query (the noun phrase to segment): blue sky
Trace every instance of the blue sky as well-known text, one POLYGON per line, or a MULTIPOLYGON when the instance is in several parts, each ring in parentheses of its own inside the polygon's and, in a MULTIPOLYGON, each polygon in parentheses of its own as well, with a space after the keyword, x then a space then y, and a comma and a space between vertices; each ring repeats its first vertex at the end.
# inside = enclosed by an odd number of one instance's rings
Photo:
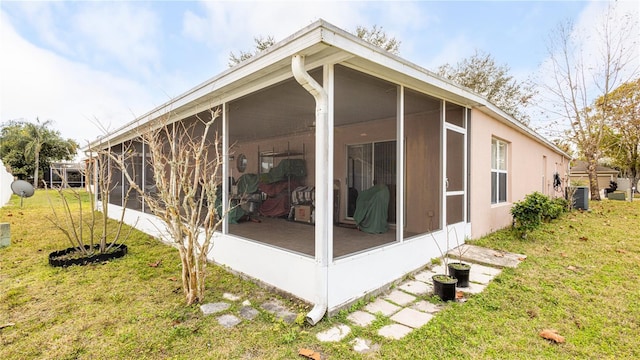
MULTIPOLYGON (((260 1, 256 2, 137 1, 91 2, 23 2, 1 1, 0 6, 0 122, 17 119, 51 119, 63 136, 77 140, 82 145, 102 133, 96 123, 113 130, 226 69, 230 51, 251 50, 254 36, 271 35, 280 40, 321 18, 352 33, 358 25, 382 27, 385 32, 401 41, 399 56, 431 70, 445 63, 455 63, 479 50, 491 53, 499 64, 507 64, 519 79, 536 76, 540 65, 547 58, 546 39, 559 22, 569 19, 586 25, 606 7, 606 2, 564 1, 495 1, 491 2, 431 1, 317 2, 309 1, 287 2, 260 1)), ((639 11, 637 2, 626 2, 625 6, 639 11)))

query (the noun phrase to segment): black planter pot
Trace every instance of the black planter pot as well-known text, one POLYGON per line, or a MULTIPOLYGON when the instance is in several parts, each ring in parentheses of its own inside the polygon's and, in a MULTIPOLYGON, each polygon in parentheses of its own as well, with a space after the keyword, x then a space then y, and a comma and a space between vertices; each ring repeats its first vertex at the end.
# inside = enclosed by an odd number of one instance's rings
POLYGON ((432 276, 434 291, 434 295, 437 295, 441 300, 446 301, 450 301, 455 300, 456 294, 456 285, 459 280, 452 277, 440 274, 432 276))
MULTIPOLYGON (((126 245, 122 244, 114 244, 108 253, 101 254, 97 253, 84 257, 79 257, 67 258, 64 256, 77 251, 76 248, 69 248, 62 250, 53 252, 49 254, 49 265, 56 267, 65 267, 73 265, 85 265, 93 263, 107 261, 122 257, 126 254, 128 250, 126 245)), ((92 248, 89 244, 83 247, 88 250, 92 248)), ((99 250, 99 245, 94 245, 93 250, 99 250)))
POLYGON ((454 277, 458 280, 457 287, 469 287, 469 281, 470 265, 459 262, 457 263, 449 263, 448 266, 450 276, 454 277))

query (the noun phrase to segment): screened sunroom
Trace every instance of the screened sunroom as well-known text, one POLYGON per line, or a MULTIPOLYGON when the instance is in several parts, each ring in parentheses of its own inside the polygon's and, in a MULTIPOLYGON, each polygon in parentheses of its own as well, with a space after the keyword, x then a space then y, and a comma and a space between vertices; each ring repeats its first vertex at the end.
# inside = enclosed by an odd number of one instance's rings
MULTIPOLYGON (((129 165, 136 175, 135 180, 146 192, 154 192, 154 176, 146 146, 139 138, 143 125, 168 114, 173 121, 190 123, 209 116, 213 108, 221 109, 221 116, 216 121, 216 131, 222 140, 224 164, 218 175, 222 181, 222 203, 239 209, 227 215, 210 254, 211 260, 316 305, 309 317, 311 321, 390 284, 403 276, 424 266, 439 254, 435 241, 443 248, 461 243, 470 233, 468 197, 468 137, 471 109, 478 98, 323 21, 318 21, 257 57, 230 69, 138 119, 102 140, 114 152, 132 152, 129 165)), ((113 168, 109 212, 123 205, 129 209, 125 219, 147 233, 163 237, 162 225, 138 196, 126 196, 128 187, 122 173, 113 168)))

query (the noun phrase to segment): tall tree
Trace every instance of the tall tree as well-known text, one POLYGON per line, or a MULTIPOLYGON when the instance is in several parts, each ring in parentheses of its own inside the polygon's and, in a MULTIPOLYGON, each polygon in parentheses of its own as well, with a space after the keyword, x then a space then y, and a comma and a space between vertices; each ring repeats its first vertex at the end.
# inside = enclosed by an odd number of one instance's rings
MULTIPOLYGON (((398 55, 400 42, 394 37, 390 37, 386 34, 381 26, 374 25, 372 28, 367 28, 363 26, 356 26, 355 35, 364 40, 389 52, 398 55)), ((249 51, 242 51, 237 55, 233 52, 230 53, 229 62, 229 67, 234 66, 247 59, 251 58, 275 44, 275 40, 274 37, 269 35, 266 38, 261 36, 254 38, 255 48, 253 52, 249 51)))
POLYGON ((51 161, 72 160, 75 156, 79 146, 74 140, 62 138, 59 132, 50 128, 51 121, 40 122, 38 118, 36 123, 21 121, 12 121, 5 123, 0 131, 0 156, 5 164, 10 167, 13 175, 25 180, 32 174, 34 186, 37 187, 43 170, 49 167, 51 161))
POLYGON ((243 61, 252 57, 272 46, 275 44, 275 40, 273 36, 270 35, 265 38, 261 36, 257 37, 254 37, 255 47, 254 52, 248 52, 240 51, 239 55, 237 55, 233 52, 230 53, 229 62, 229 67, 236 65, 243 61))
POLYGON ((631 14, 617 15, 615 4, 611 4, 599 20, 591 26, 596 30, 596 37, 581 36, 584 32, 576 28, 572 22, 561 23, 551 35, 548 50, 551 70, 547 81, 542 85, 548 92, 553 114, 565 120, 569 124, 568 136, 575 144, 587 162, 591 196, 591 200, 600 200, 596 169, 598 160, 602 157, 606 120, 611 118, 610 100, 612 91, 620 85, 634 77, 637 68, 633 69, 635 61, 637 42, 635 35, 638 23, 636 17, 631 14), (597 98, 599 104, 594 104, 597 98), (596 105, 601 111, 596 111, 596 105))
POLYGON ((40 154, 45 143, 51 143, 55 141, 55 136, 48 128, 52 121, 48 120, 42 122, 36 117, 36 123, 25 123, 25 129, 28 140, 25 149, 25 156, 29 159, 33 158, 34 164, 33 182, 34 187, 38 187, 40 160, 40 154))
POLYGON ((528 114, 523 110, 530 104, 535 93, 533 85, 530 81, 519 81, 509 74, 510 68, 506 65, 498 65, 495 60, 490 54, 477 50, 474 54, 458 62, 455 66, 444 64, 437 69, 438 74, 485 97, 488 101, 494 104, 507 113, 523 123, 528 124, 530 120, 528 114))
POLYGON ((394 37, 389 37, 386 33, 381 26, 373 25, 373 27, 369 28, 362 26, 357 26, 356 28, 355 35, 360 38, 373 45, 381 48, 393 54, 397 55, 399 52, 399 46, 401 42, 394 37))
POLYGON ((606 119, 607 129, 605 140, 604 154, 612 160, 613 165, 622 169, 624 174, 629 178, 631 184, 636 185, 640 177, 640 78, 623 84, 611 92, 607 103, 608 109, 603 109, 605 99, 599 98, 596 102, 597 111, 605 112, 610 117, 606 119))

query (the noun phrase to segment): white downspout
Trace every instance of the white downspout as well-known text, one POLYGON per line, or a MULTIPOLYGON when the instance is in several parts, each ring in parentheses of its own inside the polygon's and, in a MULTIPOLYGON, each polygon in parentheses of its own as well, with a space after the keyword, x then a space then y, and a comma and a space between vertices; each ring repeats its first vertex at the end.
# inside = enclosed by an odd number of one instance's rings
POLYGON ((328 184, 327 171, 329 167, 328 114, 328 96, 324 88, 306 72, 304 64, 304 57, 300 55, 293 55, 292 60, 292 72, 297 82, 301 85, 315 98, 316 104, 316 143, 315 150, 316 154, 315 173, 316 195, 315 222, 315 237, 316 281, 317 286, 316 303, 312 310, 306 315, 306 321, 313 326, 323 318, 327 310, 329 249, 327 227, 330 223, 329 208, 330 201, 328 187, 333 184, 328 184))

